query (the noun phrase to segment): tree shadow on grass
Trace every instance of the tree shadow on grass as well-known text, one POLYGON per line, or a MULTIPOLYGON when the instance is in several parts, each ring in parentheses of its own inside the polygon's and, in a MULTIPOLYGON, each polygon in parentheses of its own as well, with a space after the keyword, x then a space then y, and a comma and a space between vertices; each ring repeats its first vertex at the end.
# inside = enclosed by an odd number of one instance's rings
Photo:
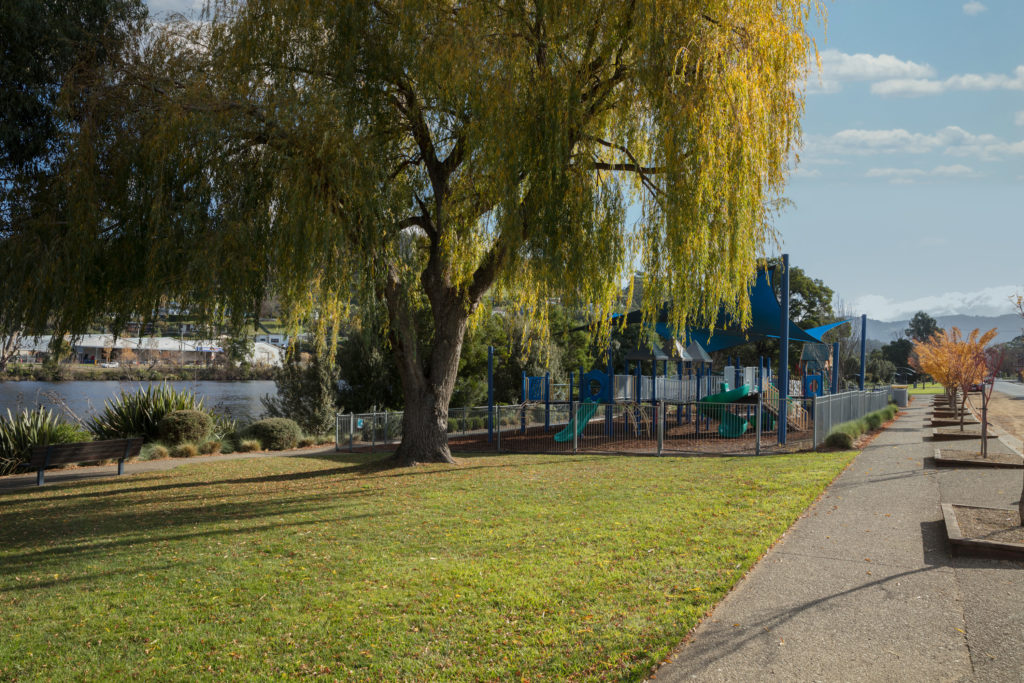
MULTIPOLYGON (((504 458, 499 462, 486 462, 492 456, 461 454, 462 465, 453 467, 411 467, 396 469, 376 460, 331 468, 278 473, 252 477, 203 480, 180 480, 180 470, 163 472, 153 477, 153 485, 122 487, 120 481, 105 481, 106 489, 97 491, 95 482, 72 483, 58 487, 33 490, 29 494, 10 498, 0 513, 0 575, 29 571, 39 564, 66 557, 100 557, 121 547, 178 541, 201 537, 252 533, 285 527, 377 517, 382 513, 321 518, 315 514, 328 508, 336 510, 340 499, 355 501, 380 495, 381 487, 363 488, 357 484, 401 477, 459 475, 477 469, 533 467, 565 464, 563 457, 523 462, 504 458), (243 525, 246 520, 278 518, 277 522, 255 527, 243 525), (317 518, 307 521, 286 521, 280 518, 311 514, 317 518), (231 527, 196 531, 178 531, 213 524, 231 527), (271 486, 261 498, 259 489, 271 486)), ((607 456, 578 456, 576 462, 603 459, 607 456)), ((334 458, 320 457, 335 462, 334 458)))
MULTIPOLYGON (((160 544, 195 541, 265 533, 287 528, 298 528, 326 523, 344 524, 363 519, 375 519, 395 513, 367 513, 286 521, 281 519, 254 525, 246 522, 272 517, 303 515, 325 510, 322 501, 305 501, 300 505, 283 506, 276 505, 233 504, 186 509, 170 520, 166 511, 159 510, 133 515, 78 518, 73 526, 55 518, 51 524, 42 523, 34 527, 31 547, 21 552, 0 552, 0 577, 65 568, 72 557, 77 562, 109 558, 120 550, 137 547, 141 553, 146 553, 145 547, 160 544), (221 524, 227 521, 239 523, 196 531, 196 525, 221 524)), ((138 568, 126 567, 124 572, 138 572, 138 568)), ((16 547, 4 542, 6 548, 16 547)))
MULTIPOLYGON (((388 461, 389 455, 381 453, 372 460, 353 463, 350 456, 333 457, 326 454, 310 458, 330 462, 352 463, 338 467, 299 471, 229 479, 166 481, 174 470, 168 470, 148 479, 159 483, 141 486, 129 486, 130 478, 123 487, 118 487, 119 481, 110 479, 69 482, 41 489, 21 489, 18 496, 0 500, 0 509, 49 498, 56 502, 71 499, 102 499, 136 494, 219 486, 254 485, 322 480, 339 476, 335 483, 382 478, 392 478, 451 475, 479 469, 501 469, 565 464, 565 459, 556 457, 548 461, 512 462, 505 455, 503 462, 484 464, 484 460, 498 457, 491 454, 477 454, 460 453, 456 458, 472 463, 445 467, 422 466, 396 467, 388 461), (111 487, 101 491, 92 490, 102 486, 111 487), (69 493, 73 490, 83 492, 69 493)), ((574 456, 573 462, 585 462, 609 457, 598 455, 574 456)), ((196 462, 197 467, 204 466, 196 462)))

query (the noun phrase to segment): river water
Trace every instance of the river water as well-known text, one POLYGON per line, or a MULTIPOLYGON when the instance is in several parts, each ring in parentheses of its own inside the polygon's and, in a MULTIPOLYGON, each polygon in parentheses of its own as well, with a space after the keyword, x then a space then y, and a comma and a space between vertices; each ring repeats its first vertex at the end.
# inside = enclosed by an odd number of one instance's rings
MULTIPOLYGON (((79 417, 85 419, 103 408, 104 401, 116 397, 121 391, 133 392, 150 385, 159 385, 160 382, 79 381, 57 382, 13 381, 0 383, 0 415, 6 416, 8 407, 12 412, 40 405, 60 409, 62 402, 79 417)), ((204 406, 243 423, 258 419, 264 411, 259 398, 265 394, 277 395, 274 381, 176 381, 168 383, 177 390, 190 390, 206 400, 204 406)))

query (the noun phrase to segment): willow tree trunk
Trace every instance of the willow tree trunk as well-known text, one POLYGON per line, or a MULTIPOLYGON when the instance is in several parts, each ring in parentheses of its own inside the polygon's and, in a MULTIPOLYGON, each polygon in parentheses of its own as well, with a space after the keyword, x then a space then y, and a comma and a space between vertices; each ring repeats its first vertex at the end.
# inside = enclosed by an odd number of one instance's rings
POLYGON ((435 462, 453 462, 447 439, 448 413, 450 391, 448 397, 439 396, 437 392, 429 390, 405 396, 405 408, 402 424, 402 440, 393 457, 393 464, 399 466, 435 462))
POLYGON ((433 306, 433 335, 429 350, 419 339, 425 335, 418 335, 413 316, 404 315, 404 305, 390 305, 402 295, 392 290, 393 298, 389 296, 389 305, 392 309, 392 326, 390 334, 394 355, 402 382, 405 405, 402 440, 390 463, 398 467, 421 463, 453 463, 447 437, 449 403, 454 389, 463 342, 469 315, 467 308, 455 297, 439 298, 433 306))

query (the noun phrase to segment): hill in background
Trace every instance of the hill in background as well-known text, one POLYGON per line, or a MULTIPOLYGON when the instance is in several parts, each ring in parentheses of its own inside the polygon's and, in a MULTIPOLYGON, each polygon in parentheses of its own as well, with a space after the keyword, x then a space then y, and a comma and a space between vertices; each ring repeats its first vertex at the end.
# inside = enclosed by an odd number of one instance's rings
MULTIPOLYGON (((993 343, 1002 343, 1010 341, 1021 335, 1024 328, 1024 319, 1014 313, 998 316, 986 316, 952 315, 935 317, 940 328, 947 329, 956 326, 965 334, 976 328, 980 328, 983 332, 995 327, 999 330, 993 343)), ((867 318, 867 336, 869 341, 877 341, 883 343, 888 343, 904 335, 909 323, 909 319, 900 321, 885 322, 867 318)))

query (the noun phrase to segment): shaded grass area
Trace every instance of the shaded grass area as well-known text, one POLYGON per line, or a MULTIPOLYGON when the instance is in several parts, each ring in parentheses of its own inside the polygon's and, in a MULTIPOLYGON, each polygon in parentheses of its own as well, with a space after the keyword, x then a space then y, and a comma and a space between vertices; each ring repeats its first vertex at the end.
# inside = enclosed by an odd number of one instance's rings
POLYGON ((370 455, 328 454, 209 463, 126 479, 80 483, 2 495, 0 508, 0 679, 259 678, 317 674, 339 680, 637 680, 669 652, 854 457, 849 452, 736 458, 668 458, 520 455, 461 457, 461 467, 439 465, 397 470, 376 470, 370 455))

